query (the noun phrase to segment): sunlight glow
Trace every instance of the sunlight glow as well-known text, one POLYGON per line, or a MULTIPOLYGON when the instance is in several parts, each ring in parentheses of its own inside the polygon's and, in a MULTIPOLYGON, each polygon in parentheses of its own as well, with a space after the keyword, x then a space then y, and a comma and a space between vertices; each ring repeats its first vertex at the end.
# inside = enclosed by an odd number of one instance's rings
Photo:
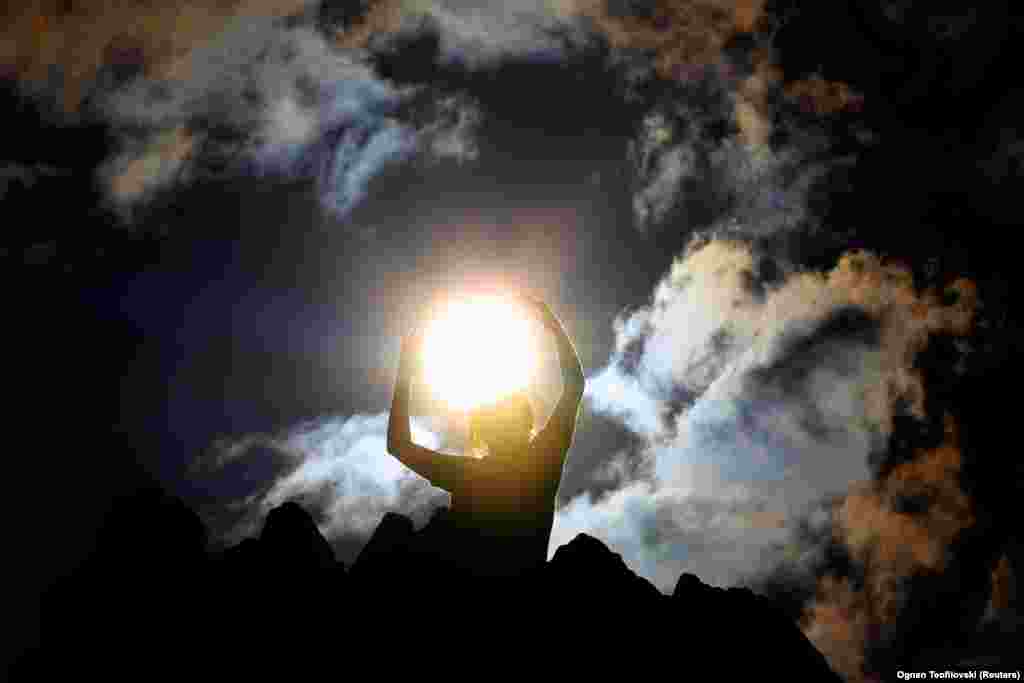
POLYGON ((424 343, 424 375, 427 386, 453 409, 464 411, 492 402, 530 385, 538 374, 539 362, 538 336, 531 321, 520 307, 511 302, 495 298, 475 298, 451 303, 443 313, 428 325, 424 343))

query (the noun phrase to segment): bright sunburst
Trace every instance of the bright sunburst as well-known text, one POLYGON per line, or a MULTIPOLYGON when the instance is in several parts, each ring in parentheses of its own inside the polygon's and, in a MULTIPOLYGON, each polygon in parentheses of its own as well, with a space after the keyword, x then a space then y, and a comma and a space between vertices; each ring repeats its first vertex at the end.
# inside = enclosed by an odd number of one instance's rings
POLYGON ((521 309, 513 303, 496 298, 476 298, 451 303, 443 313, 428 325, 424 343, 424 372, 427 385, 454 410, 465 410, 494 401, 525 387, 533 381, 539 366, 539 351, 534 326, 521 309))

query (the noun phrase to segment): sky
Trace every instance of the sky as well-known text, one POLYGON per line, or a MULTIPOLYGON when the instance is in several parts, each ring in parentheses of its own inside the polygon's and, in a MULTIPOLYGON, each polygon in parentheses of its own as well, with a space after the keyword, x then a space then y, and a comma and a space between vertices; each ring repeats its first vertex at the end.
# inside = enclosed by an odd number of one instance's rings
MULTIPOLYGON (((292 499, 309 509, 340 560, 351 563, 385 512, 403 512, 420 528, 449 498, 386 454, 385 434, 399 341, 419 308, 434 296, 482 284, 529 292, 548 301, 576 344, 588 381, 558 500, 550 552, 582 532, 601 539, 639 574, 667 593, 685 571, 718 586, 747 585, 781 599, 838 672, 861 681, 901 653, 1017 626, 1016 584, 1024 558, 1012 504, 1024 478, 1013 453, 1013 379, 1021 338, 1013 308, 1019 280, 1010 239, 1021 178, 1020 90, 1009 82, 1019 24, 1004 2, 977 9, 942 5, 744 0, 351 3, 255 0, 227 3, 49 3, 41 0, 2 10, 0 68, 10 141, 0 164, 0 199, 9 218, 0 253, 17 323, 10 344, 19 406, 11 424, 31 444, 17 506, 32 509, 45 529, 42 556, 65 568, 86 550, 91 511, 116 477, 103 454, 123 451, 202 515, 218 548, 258 533, 268 509, 292 499)), ((426 447, 459 451, 461 434, 421 403, 413 434, 426 447)), ((544 417, 559 392, 550 372, 532 395, 544 417)))

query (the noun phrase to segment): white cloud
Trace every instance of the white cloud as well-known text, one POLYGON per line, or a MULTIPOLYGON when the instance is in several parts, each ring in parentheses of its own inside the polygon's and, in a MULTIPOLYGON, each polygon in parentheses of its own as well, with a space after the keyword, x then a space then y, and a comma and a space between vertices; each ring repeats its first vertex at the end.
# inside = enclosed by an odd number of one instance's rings
POLYGON ((586 381, 585 398, 591 402, 594 411, 618 418, 633 431, 638 434, 653 438, 664 431, 661 415, 664 410, 662 402, 654 398, 640 386, 639 381, 634 377, 624 374, 617 365, 609 365, 586 381))

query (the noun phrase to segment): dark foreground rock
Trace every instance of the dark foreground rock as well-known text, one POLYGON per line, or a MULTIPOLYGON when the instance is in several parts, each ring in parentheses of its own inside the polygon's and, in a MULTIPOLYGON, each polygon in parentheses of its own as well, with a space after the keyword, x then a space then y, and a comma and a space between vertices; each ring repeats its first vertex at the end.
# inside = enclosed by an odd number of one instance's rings
POLYGON ((310 515, 292 502, 270 512, 261 535, 214 556, 198 552, 204 532, 196 517, 179 502, 159 494, 131 499, 115 510, 99 552, 87 566, 44 596, 42 645, 21 659, 14 670, 16 680, 49 679, 70 675, 267 675, 273 670, 332 669, 344 677, 358 661, 382 674, 446 672, 486 663, 490 671, 512 676, 609 675, 614 671, 643 676, 672 671, 682 680, 739 680, 748 675, 784 674, 788 680, 839 681, 795 625, 768 601, 748 591, 711 588, 692 575, 684 575, 670 597, 634 573, 600 541, 583 533, 558 550, 545 566, 515 579, 482 579, 447 556, 455 543, 446 513, 441 512, 417 533, 409 519, 389 513, 350 570, 336 560, 310 515))

